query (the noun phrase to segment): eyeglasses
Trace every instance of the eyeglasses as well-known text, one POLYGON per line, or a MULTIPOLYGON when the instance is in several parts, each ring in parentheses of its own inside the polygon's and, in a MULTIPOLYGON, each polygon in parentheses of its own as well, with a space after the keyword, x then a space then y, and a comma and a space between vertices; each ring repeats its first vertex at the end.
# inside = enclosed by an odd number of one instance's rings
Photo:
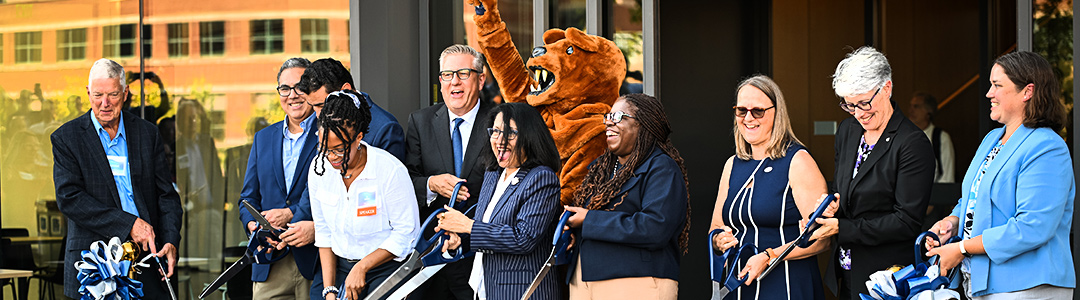
POLYGON ((875 92, 870 99, 860 101, 856 103, 852 104, 847 103, 842 101, 839 105, 842 109, 850 113, 854 113, 856 108, 857 108, 863 111, 869 111, 872 107, 871 103, 879 92, 880 92, 881 88, 879 87, 875 92))
POLYGON ((494 128, 487 128, 487 132, 491 139, 500 139, 503 133, 507 133, 507 140, 515 140, 518 135, 518 130, 513 130, 505 131, 500 129, 494 128))
POLYGON ((770 109, 775 108, 775 105, 767 108, 750 108, 735 106, 733 108, 735 112, 735 116, 740 118, 744 118, 748 112, 756 119, 760 119, 760 118, 764 117, 765 112, 770 109))
POLYGON ((307 94, 305 93, 297 86, 290 86, 282 84, 276 88, 278 92, 281 97, 287 97, 292 93, 290 92, 295 91, 297 95, 303 95, 307 94))
POLYGON ((455 74, 459 80, 466 80, 470 78, 472 73, 479 73, 480 71, 474 69, 468 68, 465 68, 454 71, 450 70, 446 70, 439 72, 439 76, 442 81, 448 81, 446 82, 452 81, 455 74))
POLYGON ((631 115, 621 111, 618 111, 610 113, 604 115, 604 120, 610 122, 614 125, 616 125, 622 121, 627 118, 634 119, 631 115))
POLYGON ((100 99, 107 96, 110 100, 118 100, 121 96, 123 93, 119 91, 118 92, 108 93, 109 94, 99 93, 95 93, 91 94, 91 97, 95 99, 100 99))
POLYGON ((341 148, 331 149, 326 149, 326 156, 333 155, 336 157, 343 157, 347 148, 348 147, 339 147, 341 148))

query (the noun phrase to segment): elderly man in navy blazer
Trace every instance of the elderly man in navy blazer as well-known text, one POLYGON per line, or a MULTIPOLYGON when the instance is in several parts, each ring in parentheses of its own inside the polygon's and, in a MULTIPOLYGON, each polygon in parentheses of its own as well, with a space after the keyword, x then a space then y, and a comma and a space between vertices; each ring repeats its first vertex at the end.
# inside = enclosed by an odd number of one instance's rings
MULTIPOLYGON (((64 295, 79 299, 79 283, 74 263, 80 260, 81 251, 89 249, 92 242, 117 237, 135 242, 144 250, 162 257, 167 264, 165 277, 171 277, 175 267, 183 213, 178 194, 172 184, 162 140, 155 125, 134 115, 121 113, 121 104, 128 92, 123 67, 109 59, 100 59, 90 68, 87 90, 91 105, 91 111, 62 125, 51 136, 54 159, 54 180, 58 207, 68 220, 67 245, 64 295)), ((135 276, 142 284, 146 299, 166 299, 170 298, 154 261, 150 260, 151 268, 135 276)))
MULTIPOLYGON (((280 249, 290 246, 290 254, 271 264, 254 264, 252 268, 253 299, 308 299, 311 295, 320 300, 322 287, 318 286, 318 293, 312 291, 312 281, 318 268, 318 250, 313 246, 314 229, 307 190, 307 177, 310 164, 316 154, 318 122, 312 108, 295 88, 311 62, 303 58, 292 58, 285 61, 279 70, 277 78, 281 106, 286 115, 285 120, 276 123, 256 133, 250 153, 240 200, 247 200, 274 226, 280 229, 287 229, 281 236, 283 244, 272 243, 280 249)), ((240 209, 240 217, 250 234, 260 227, 247 210, 240 209)))

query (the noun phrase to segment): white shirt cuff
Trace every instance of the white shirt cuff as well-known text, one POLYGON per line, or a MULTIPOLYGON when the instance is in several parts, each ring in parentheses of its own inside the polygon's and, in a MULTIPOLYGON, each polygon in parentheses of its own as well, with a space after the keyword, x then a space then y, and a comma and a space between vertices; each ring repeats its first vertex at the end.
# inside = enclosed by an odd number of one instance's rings
POLYGON ((431 203, 435 200, 438 195, 438 194, 430 189, 430 181, 431 177, 429 175, 428 179, 427 186, 428 187, 426 197, 426 205, 430 207, 431 203))

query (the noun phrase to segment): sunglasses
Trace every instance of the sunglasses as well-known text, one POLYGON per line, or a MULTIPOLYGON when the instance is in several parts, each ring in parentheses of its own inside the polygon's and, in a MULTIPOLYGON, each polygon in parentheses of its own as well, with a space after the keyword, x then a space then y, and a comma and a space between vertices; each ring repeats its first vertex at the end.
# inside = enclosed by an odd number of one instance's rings
POLYGON ((767 108, 750 108, 735 106, 733 108, 735 112, 735 116, 740 118, 744 118, 748 112, 756 119, 763 118, 766 111, 776 107, 775 105, 767 108))

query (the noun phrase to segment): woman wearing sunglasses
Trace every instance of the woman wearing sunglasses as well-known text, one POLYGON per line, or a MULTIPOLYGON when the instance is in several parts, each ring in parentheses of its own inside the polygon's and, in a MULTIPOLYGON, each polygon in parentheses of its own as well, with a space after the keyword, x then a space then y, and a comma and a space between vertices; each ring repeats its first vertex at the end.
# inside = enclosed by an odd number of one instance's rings
MULTIPOLYGON (((487 167, 475 212, 475 219, 471 219, 460 212, 448 207, 449 212, 440 215, 437 230, 444 229, 452 234, 443 251, 457 248, 464 239, 468 248, 477 252, 469 281, 476 294, 476 299, 518 299, 524 294, 550 253, 556 224, 560 212, 559 199, 560 186, 557 174, 560 168, 559 154, 553 139, 542 117, 536 109, 525 103, 506 103, 495 107, 488 115, 493 116, 492 127, 488 129, 493 156, 487 167)), ((556 299, 561 292, 554 272, 549 272, 530 299, 556 299)))
POLYGON ((565 209, 575 214, 566 222, 573 230, 576 253, 570 255, 570 299, 676 299, 678 294, 679 258, 686 251, 689 228, 689 208, 686 170, 682 158, 669 138, 671 131, 663 106, 656 98, 642 94, 629 94, 618 98, 605 118, 608 151, 592 162, 584 180, 574 197, 574 206, 565 209))
POLYGON ((414 192, 406 167, 392 154, 362 141, 371 119, 368 104, 359 93, 351 90, 332 92, 327 97, 320 119, 319 152, 312 164, 309 173, 308 189, 315 232, 315 246, 319 248, 321 276, 316 276, 312 286, 323 286, 322 296, 326 299, 362 299, 399 267, 411 248, 419 230, 419 214, 414 192))
POLYGON ((738 85, 734 121, 734 134, 736 154, 727 160, 722 175, 710 230, 723 229, 722 233, 714 235, 712 242, 714 250, 722 252, 747 243, 755 245, 760 252, 747 260, 739 262, 740 276, 747 275, 746 287, 728 295, 726 299, 820 299, 824 297, 815 255, 829 249, 829 240, 817 242, 806 248, 796 248, 766 277, 759 282, 754 281, 765 268, 769 260, 775 257, 798 238, 801 230, 800 221, 813 213, 816 207, 815 203, 827 193, 825 180, 813 159, 793 133, 782 91, 772 79, 761 74, 744 80, 738 85))
POLYGON ((856 50, 839 63, 833 76, 833 88, 836 95, 843 98, 839 106, 852 115, 838 126, 835 141, 835 190, 838 194, 839 208, 834 217, 815 220, 823 225, 811 238, 834 237, 834 249, 826 276, 826 282, 840 299, 860 299, 859 293, 868 294, 866 283, 870 274, 897 265, 907 265, 915 262, 911 247, 921 230, 936 169, 933 148, 923 131, 899 112, 891 98, 893 90, 890 65, 884 55, 871 47, 863 47, 856 50))

